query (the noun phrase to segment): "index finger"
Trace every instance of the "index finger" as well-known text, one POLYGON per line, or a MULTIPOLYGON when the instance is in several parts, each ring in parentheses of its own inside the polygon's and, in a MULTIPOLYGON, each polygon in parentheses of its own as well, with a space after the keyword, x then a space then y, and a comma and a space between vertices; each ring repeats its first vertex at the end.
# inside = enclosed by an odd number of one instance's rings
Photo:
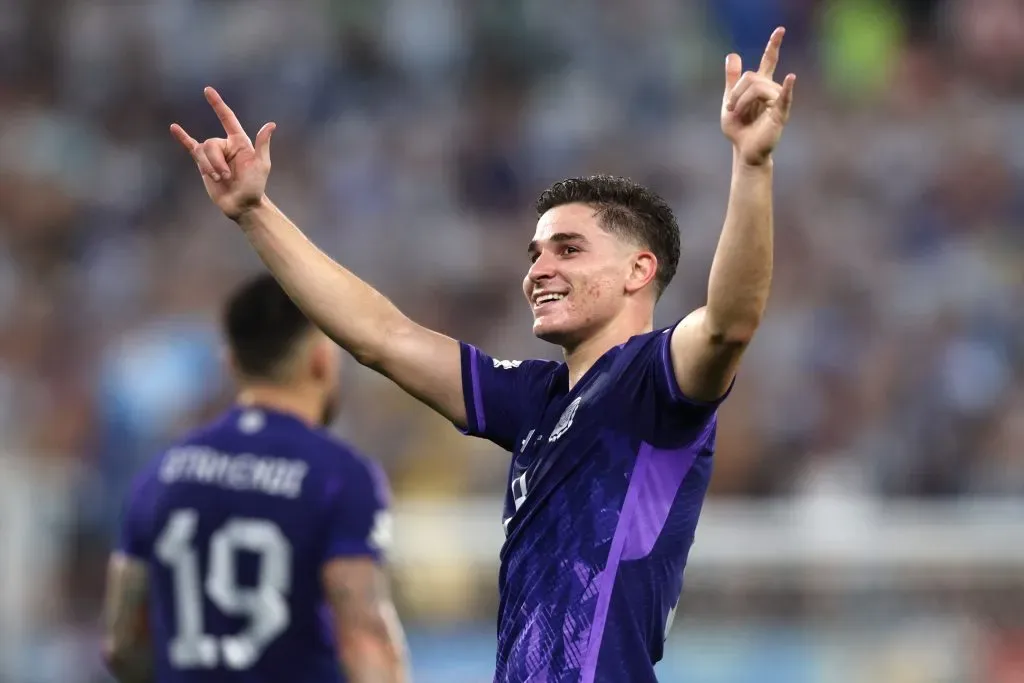
POLYGON ((228 106, 214 88, 207 86, 204 90, 204 95, 220 121, 227 135, 245 135, 245 132, 233 111, 228 106))
POLYGON ((770 38, 759 67, 758 73, 769 78, 773 77, 776 68, 779 60, 780 49, 785 32, 785 27, 778 27, 773 32, 770 38))

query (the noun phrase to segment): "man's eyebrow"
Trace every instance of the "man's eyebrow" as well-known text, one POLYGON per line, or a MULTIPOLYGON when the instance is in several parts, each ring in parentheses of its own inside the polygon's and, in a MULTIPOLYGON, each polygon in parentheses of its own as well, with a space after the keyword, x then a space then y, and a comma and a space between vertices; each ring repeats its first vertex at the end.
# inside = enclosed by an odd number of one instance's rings
MULTIPOLYGON (((563 243, 573 241, 578 241, 587 242, 586 237, 580 233, 568 232, 559 232, 551 235, 547 241, 557 243, 563 243)), ((532 255, 539 251, 538 240, 532 240, 528 246, 528 253, 532 255)))

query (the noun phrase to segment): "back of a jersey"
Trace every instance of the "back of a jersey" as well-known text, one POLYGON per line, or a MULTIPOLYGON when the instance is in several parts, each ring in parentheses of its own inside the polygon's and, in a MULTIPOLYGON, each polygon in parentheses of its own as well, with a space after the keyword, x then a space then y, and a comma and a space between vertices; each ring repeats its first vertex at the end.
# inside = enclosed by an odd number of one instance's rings
POLYGON ((121 551, 147 562, 150 584, 150 620, 158 683, 278 683, 341 683, 345 678, 338 665, 321 583, 321 568, 328 560, 346 556, 379 558, 379 548, 386 532, 387 483, 373 465, 321 432, 310 429, 293 417, 260 409, 235 409, 158 457, 138 479, 130 497, 123 524, 121 551))

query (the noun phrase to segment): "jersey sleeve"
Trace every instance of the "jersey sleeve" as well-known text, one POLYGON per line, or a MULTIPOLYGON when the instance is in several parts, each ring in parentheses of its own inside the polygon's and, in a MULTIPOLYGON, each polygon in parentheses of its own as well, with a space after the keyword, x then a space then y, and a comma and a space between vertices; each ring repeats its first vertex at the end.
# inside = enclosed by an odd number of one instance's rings
POLYGON ((542 398, 556 363, 538 360, 516 361, 496 360, 470 344, 462 343, 462 382, 468 426, 462 433, 488 439, 506 450, 512 451, 518 435, 529 416, 529 411, 542 403, 542 398))
POLYGON ((152 549, 151 517, 152 513, 150 502, 152 498, 147 491, 151 485, 151 479, 148 473, 144 473, 135 479, 123 506, 116 549, 123 554, 139 559, 144 560, 150 556, 152 549))
POLYGON ((344 557, 370 557, 379 562, 383 560, 391 541, 390 492, 386 476, 380 466, 369 460, 358 458, 334 479, 328 483, 327 498, 327 539, 323 561, 344 557))
POLYGON ((652 355, 654 379, 659 403, 669 409, 701 418, 711 417, 728 396, 735 381, 735 377, 723 396, 713 401, 702 401, 686 396, 680 387, 674 371, 671 355, 671 339, 675 325, 657 334, 653 341, 654 347, 652 355))

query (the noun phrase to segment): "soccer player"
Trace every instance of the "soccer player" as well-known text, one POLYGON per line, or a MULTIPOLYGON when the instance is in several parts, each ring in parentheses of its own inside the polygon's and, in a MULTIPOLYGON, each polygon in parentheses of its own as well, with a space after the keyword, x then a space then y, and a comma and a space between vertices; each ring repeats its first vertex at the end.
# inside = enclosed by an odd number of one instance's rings
POLYGON ((243 285, 227 303, 224 324, 233 370, 240 386, 236 407, 157 457, 139 475, 127 502, 120 543, 109 564, 106 599, 104 657, 112 673, 123 683, 220 683, 233 681, 248 683, 397 683, 405 681, 405 641, 380 564, 390 534, 387 483, 380 469, 322 430, 337 409, 340 350, 304 316, 271 276, 265 274, 243 285))
POLYGON ((724 226, 711 269, 707 304, 667 329, 653 329, 654 305, 676 270, 680 248, 678 228, 669 206, 653 193, 626 180, 604 176, 558 182, 541 195, 523 290, 534 316, 534 334, 563 348, 564 362, 498 360, 469 345, 416 325, 379 293, 318 250, 265 195, 274 123, 264 125, 251 143, 234 114, 211 87, 204 92, 227 136, 198 142, 175 123, 170 130, 197 162, 209 197, 239 227, 286 291, 316 324, 364 364, 384 374, 470 434, 490 439, 512 453, 503 522, 506 539, 501 555, 496 682, 538 681, 636 683, 656 680, 654 671, 682 588, 683 571, 710 475, 718 406, 728 392, 741 357, 760 322, 768 295, 772 266, 772 154, 792 108, 795 76, 773 81, 784 30, 778 28, 771 37, 758 70, 744 73, 738 54, 727 57, 720 125, 733 146, 732 186, 724 226))

